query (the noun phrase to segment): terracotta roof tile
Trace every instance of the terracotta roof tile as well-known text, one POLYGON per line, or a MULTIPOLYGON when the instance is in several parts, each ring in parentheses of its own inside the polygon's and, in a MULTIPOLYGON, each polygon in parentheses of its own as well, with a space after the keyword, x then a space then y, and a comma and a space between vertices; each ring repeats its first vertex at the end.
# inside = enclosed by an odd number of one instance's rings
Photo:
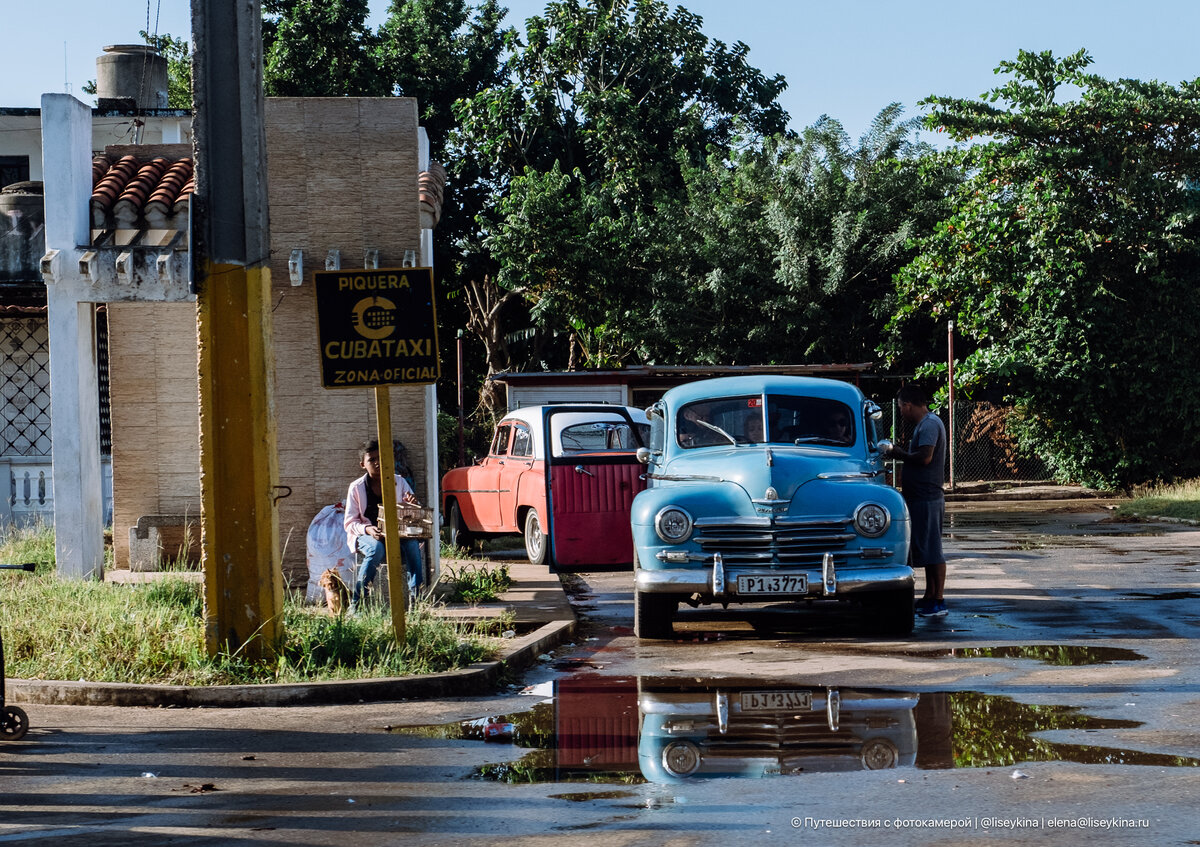
POLYGON ((421 172, 418 176, 418 192, 419 206, 422 213, 422 226, 426 228, 434 228, 440 219, 444 197, 444 191, 447 175, 443 166, 436 162, 431 162, 428 170, 421 172))
POLYGON ((193 160, 189 157, 173 159, 161 155, 142 159, 130 152, 120 156, 110 153, 93 159, 93 191, 90 204, 92 229, 101 231, 154 229, 163 230, 182 230, 186 228, 190 196, 195 190, 193 160))

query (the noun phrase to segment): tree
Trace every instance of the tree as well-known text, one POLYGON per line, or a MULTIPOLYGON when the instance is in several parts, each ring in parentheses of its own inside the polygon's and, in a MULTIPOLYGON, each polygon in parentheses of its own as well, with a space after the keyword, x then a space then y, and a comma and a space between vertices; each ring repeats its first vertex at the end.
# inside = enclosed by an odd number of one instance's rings
POLYGON ((188 41, 174 37, 168 33, 153 35, 141 30, 140 36, 168 60, 168 100, 167 107, 171 109, 191 109, 193 105, 191 78, 191 59, 188 41))
POLYGON ((578 352, 590 363, 616 364, 632 353, 652 299, 652 284, 661 263, 659 215, 688 199, 682 166, 702 164, 711 149, 728 148, 737 120, 752 134, 783 132, 787 116, 775 100, 785 84, 781 77, 768 78, 747 63, 748 47, 710 40, 701 32, 702 19, 680 7, 673 11, 657 0, 561 0, 548 4, 543 15, 526 21, 527 42, 510 37, 513 49, 504 68, 504 82, 459 103, 455 110, 460 126, 453 142, 457 160, 476 171, 498 200, 492 209, 480 210, 481 242, 468 246, 468 263, 491 276, 502 289, 522 292, 531 309, 531 317, 544 332, 561 331, 573 340, 568 364, 574 364, 578 352))
POLYGON ((919 256, 898 275, 899 308, 891 326, 900 333, 914 320, 955 319, 959 332, 974 346, 957 372, 966 381, 1004 390, 1017 407, 1021 441, 1045 456, 1060 476, 1105 486, 1200 473, 1200 460, 1192 447, 1200 436, 1200 330, 1194 317, 1200 304, 1197 177, 1200 173, 1200 80, 1179 84, 1107 79, 1085 72, 1093 59, 1083 50, 1064 58, 1025 52, 997 69, 1011 78, 980 101, 932 96, 927 124, 957 141, 986 140, 945 153, 946 159, 970 175, 956 196, 956 211, 919 243, 919 256), (1064 85, 1079 91, 1077 99, 1059 101, 1064 85))
POLYGON ((900 105, 884 107, 855 147, 838 121, 825 117, 796 137, 770 138, 764 144, 738 148, 731 156, 713 155, 705 167, 688 170, 689 200, 681 220, 670 223, 676 246, 668 270, 672 277, 659 280, 660 295, 654 325, 668 327, 651 354, 659 360, 751 363, 872 361, 894 302, 892 276, 915 255, 909 240, 928 229, 945 213, 945 197, 956 174, 927 160, 932 149, 911 139, 918 121, 901 119, 900 105))
POLYGON ((502 82, 501 63, 505 36, 500 27, 505 11, 496 0, 486 0, 477 8, 468 6, 465 0, 392 0, 386 22, 380 27, 375 54, 380 70, 396 95, 417 98, 421 113, 421 122, 429 134, 434 155, 440 155, 454 124, 453 104, 502 82))
POLYGON ((321 96, 386 96, 391 92, 379 68, 375 53, 379 37, 365 24, 369 10, 367 0, 263 0, 264 91, 270 96, 312 97, 321 96))

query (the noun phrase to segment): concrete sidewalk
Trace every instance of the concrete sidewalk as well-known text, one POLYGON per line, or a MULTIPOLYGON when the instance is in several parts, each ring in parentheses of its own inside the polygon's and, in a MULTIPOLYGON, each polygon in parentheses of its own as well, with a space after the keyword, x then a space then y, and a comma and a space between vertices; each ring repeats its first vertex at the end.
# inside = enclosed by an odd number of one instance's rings
MULTIPOLYGON (((444 615, 465 620, 483 619, 511 612, 517 636, 506 640, 497 659, 442 673, 389 678, 303 683, 213 686, 146 685, 76 681, 7 679, 6 700, 13 704, 170 707, 232 707, 314 705, 478 695, 494 689, 506 671, 524 668, 572 637, 577 621, 558 577, 546 568, 521 561, 506 561, 514 585, 494 602, 472 606, 444 606, 444 615)), ((113 572, 116 582, 148 582, 154 574, 113 572)), ((462 564, 449 559, 451 567, 462 564)))

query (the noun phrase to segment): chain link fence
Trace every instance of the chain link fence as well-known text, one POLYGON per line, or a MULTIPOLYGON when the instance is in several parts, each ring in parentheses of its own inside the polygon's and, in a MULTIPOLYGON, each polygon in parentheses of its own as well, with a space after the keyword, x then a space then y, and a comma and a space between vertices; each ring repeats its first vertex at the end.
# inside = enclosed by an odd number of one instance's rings
MULTIPOLYGON (((953 449, 947 451, 946 480, 958 483, 989 481, 1029 482, 1049 480, 1052 475, 1043 459, 1020 450, 1008 427, 1008 422, 1013 412, 1012 407, 986 402, 956 401, 954 405, 953 449), (950 465, 953 459, 953 475, 950 465)), ((913 427, 901 419, 897 405, 894 401, 884 406, 880 432, 898 443, 908 443, 913 427)), ((949 436, 950 424, 948 409, 942 408, 934 411, 946 426, 949 436)))

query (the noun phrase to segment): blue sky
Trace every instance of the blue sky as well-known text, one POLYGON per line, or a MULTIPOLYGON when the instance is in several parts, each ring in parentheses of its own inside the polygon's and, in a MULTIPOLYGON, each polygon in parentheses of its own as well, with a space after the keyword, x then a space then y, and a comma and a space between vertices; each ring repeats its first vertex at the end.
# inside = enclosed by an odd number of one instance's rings
MULTIPOLYGON (((853 137, 863 133, 878 110, 894 100, 904 104, 909 114, 917 114, 916 102, 931 93, 975 97, 998 83, 991 70, 1003 59, 1014 57, 1018 49, 1054 51, 1061 55, 1085 46, 1097 61, 1093 69, 1103 76, 1154 79, 1175 83, 1200 76, 1196 44, 1200 26, 1200 4, 1194 0, 1011 0, 1004 2, 908 3, 856 0, 841 4, 803 0, 687 0, 682 4, 703 17, 705 34, 729 43, 740 40, 751 48, 750 61, 766 73, 784 75, 790 86, 781 99, 797 130, 827 114, 842 121, 853 137)), ((41 92, 69 90, 77 95, 82 84, 95 77, 95 58, 106 44, 139 42, 138 31, 147 27, 147 0, 0 0, 0 20, 4 20, 5 46, 0 53, 0 106, 38 106, 41 92)), ((186 36, 191 25, 188 0, 150 0, 150 29, 186 36)), ((518 24, 545 7, 545 0, 508 0, 509 20, 518 24)), ((386 0, 372 0, 373 23, 381 22, 388 6, 386 0)))

